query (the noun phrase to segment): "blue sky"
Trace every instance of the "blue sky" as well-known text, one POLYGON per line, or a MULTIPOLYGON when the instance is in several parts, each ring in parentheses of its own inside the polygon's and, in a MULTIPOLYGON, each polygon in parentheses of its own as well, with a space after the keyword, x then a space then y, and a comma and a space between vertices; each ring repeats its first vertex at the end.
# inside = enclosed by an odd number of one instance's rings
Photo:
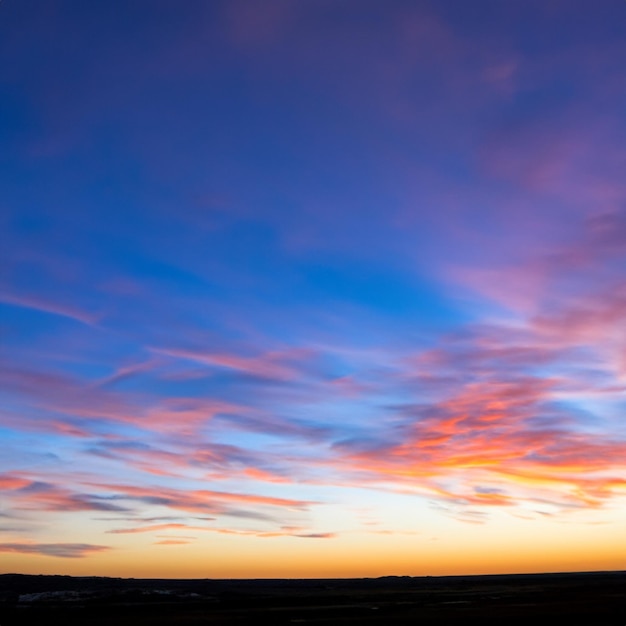
POLYGON ((2 437, 0 545, 11 571, 156 576, 313 576, 501 572, 623 568, 626 477, 626 431, 623 424, 626 384, 626 162, 625 5, 622 1, 578 2, 247 0, 106 2, 7 0, 0 7, 0 255, 0 432, 2 437), (502 548, 508 534, 520 536, 519 546, 502 548), (222 555, 204 566, 201 556, 222 555))

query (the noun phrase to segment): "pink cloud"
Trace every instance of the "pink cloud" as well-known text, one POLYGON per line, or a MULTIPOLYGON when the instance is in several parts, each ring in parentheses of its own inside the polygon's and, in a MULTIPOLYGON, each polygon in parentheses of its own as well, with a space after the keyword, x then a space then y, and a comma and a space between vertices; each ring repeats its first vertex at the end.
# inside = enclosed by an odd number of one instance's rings
POLYGON ((99 320, 97 316, 82 311, 69 306, 45 300, 38 296, 31 296, 17 295, 6 292, 0 293, 0 303, 2 303, 52 314, 74 320, 89 326, 95 326, 99 320))
POLYGON ((513 311, 528 314, 535 312, 540 304, 548 283, 548 278, 541 269, 533 267, 518 267, 476 268, 467 267, 463 268, 452 268, 447 272, 450 279, 465 289, 476 293, 513 311))
POLYGON ((126 380, 143 373, 148 372, 157 367, 161 363, 156 359, 150 359, 145 361, 128 365, 126 365, 116 368, 114 372, 98 381, 96 385, 101 386, 114 384, 118 382, 126 380))
POLYGON ((128 498, 193 513, 204 513, 208 512, 219 513, 227 510, 231 504, 257 505, 284 508, 292 510, 305 510, 315 502, 309 501, 246 493, 238 493, 207 490, 189 490, 183 491, 164 488, 152 488, 133 485, 99 483, 91 485, 113 494, 122 494, 128 498))
POLYGON ((330 384, 348 397, 357 397, 372 390, 372 385, 366 384, 355 379, 355 376, 342 376, 331 380, 330 384))
POLYGON ((176 358, 196 362, 211 367, 222 369, 233 370, 264 378, 273 378, 279 380, 291 380, 301 375, 300 370, 295 366, 294 361, 299 361, 308 356, 310 352, 296 349, 283 351, 270 352, 258 357, 243 357, 236 354, 215 353, 186 350, 154 348, 152 352, 176 358))

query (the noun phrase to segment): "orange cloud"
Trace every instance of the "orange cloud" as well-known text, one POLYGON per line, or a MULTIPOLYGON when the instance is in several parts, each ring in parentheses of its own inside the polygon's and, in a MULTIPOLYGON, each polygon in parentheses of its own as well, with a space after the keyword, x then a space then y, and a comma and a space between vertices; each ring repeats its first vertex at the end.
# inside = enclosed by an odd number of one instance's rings
POLYGON ((182 530, 205 531, 211 531, 211 528, 200 526, 192 526, 180 523, 167 523, 165 524, 156 524, 147 526, 143 526, 108 530, 107 533, 114 534, 131 534, 163 531, 168 530, 182 530))
POLYGON ((298 528, 292 527, 282 527, 280 530, 270 531, 244 530, 228 528, 221 528, 209 529, 212 531, 220 534, 244 536, 253 536, 261 538, 290 537, 320 539, 326 539, 335 538, 338 534, 330 532, 313 532, 298 528))
POLYGON ((14 474, 2 474, 0 477, 0 489, 5 490, 15 490, 20 489, 29 485, 33 482, 29 480, 14 474))
POLYGON ((253 467, 248 467, 243 472, 244 476, 256 480, 278 483, 285 483, 292 482, 290 478, 281 475, 273 472, 253 467))
POLYGON ((512 506, 525 500, 546 499, 567 507, 571 505, 597 507, 621 493, 626 462, 626 441, 619 438, 612 440, 602 434, 583 434, 570 414, 557 401, 562 390, 571 381, 557 376, 539 376, 531 373, 538 363, 551 365, 561 356, 561 352, 530 346, 516 346, 516 339, 481 329, 462 340, 423 354, 413 361, 416 376, 402 374, 407 380, 416 381, 421 390, 433 397, 432 402, 396 408, 396 441, 346 442, 337 445, 338 467, 357 469, 365 479, 410 485, 424 495, 466 506, 512 506))

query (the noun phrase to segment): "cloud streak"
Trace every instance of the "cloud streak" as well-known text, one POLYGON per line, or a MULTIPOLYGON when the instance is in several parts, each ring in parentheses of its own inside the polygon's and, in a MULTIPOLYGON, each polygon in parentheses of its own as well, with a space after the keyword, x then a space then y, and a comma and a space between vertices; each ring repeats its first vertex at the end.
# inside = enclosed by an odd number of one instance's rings
POLYGON ((157 524, 145 526, 132 527, 108 530, 107 533, 114 534, 131 534, 156 532, 171 530, 209 531, 213 529, 201 526, 192 526, 180 523, 169 523, 167 524, 157 524))
POLYGON ((59 304, 45 300, 37 296, 22 296, 16 295, 6 292, 0 292, 0 303, 47 313, 76 321, 91 327, 95 326, 98 321, 98 317, 66 305, 59 304))
POLYGON ((78 543, 39 543, 18 542, 14 543, 0 543, 0 552, 11 553, 17 553, 29 555, 37 555, 51 557, 76 559, 77 558, 84 558, 109 550, 111 547, 99 545, 78 543))

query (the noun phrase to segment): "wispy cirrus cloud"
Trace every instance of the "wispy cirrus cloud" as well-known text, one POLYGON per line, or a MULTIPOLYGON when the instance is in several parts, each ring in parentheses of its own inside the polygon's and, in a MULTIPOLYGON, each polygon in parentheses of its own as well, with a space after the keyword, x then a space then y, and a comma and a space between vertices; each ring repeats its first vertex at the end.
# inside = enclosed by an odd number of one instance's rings
MULTIPOLYGON (((621 284, 620 262, 626 254, 626 213, 616 205, 601 211, 595 210, 581 219, 576 219, 577 228, 569 242, 564 242, 557 246, 551 245, 539 253, 535 251, 530 255, 524 255, 507 263, 500 263, 497 267, 489 266, 470 265, 462 268, 454 267, 448 270, 449 277, 458 285, 465 288, 529 318, 546 315, 551 309, 571 307, 588 298, 601 299, 596 296, 598 289, 614 288, 616 283, 621 284)), ((622 201, 626 200, 626 189, 622 201)))
MULTIPOLYGON (((100 512, 119 513, 127 515, 95 519, 106 522, 109 527, 106 532, 113 534, 131 534, 186 530, 216 532, 212 526, 198 525, 197 521, 212 522, 219 518, 258 522, 275 526, 294 515, 306 514, 312 506, 320 502, 250 493, 221 491, 201 489, 178 489, 122 484, 90 484, 90 492, 10 474, 0 476, 0 486, 4 491, 6 503, 15 512, 39 511, 62 516, 82 512, 100 512), (142 515, 142 511, 152 510, 156 507, 171 513, 160 515, 142 515), (131 526, 120 527, 113 524, 118 519, 132 522, 131 526)), ((65 479, 72 479, 79 485, 83 484, 79 477, 67 475, 65 479)))
POLYGON ((43 299, 39 296, 18 295, 4 291, 0 291, 0 303, 47 313, 76 321, 91 327, 96 325, 99 320, 99 316, 88 313, 68 305, 61 304, 43 299))
POLYGON ((129 508, 115 501, 115 496, 77 492, 65 487, 49 482, 11 477, 5 478, 7 497, 11 499, 13 506, 18 509, 47 511, 52 512, 105 511, 114 512, 129 512, 129 508))
POLYGON ((298 365, 300 361, 310 356, 310 350, 295 349, 271 352, 255 357, 242 356, 234 353, 215 353, 207 351, 199 351, 156 347, 151 349, 154 353, 201 364, 213 368, 237 371, 264 379, 292 380, 301 376, 302 372, 298 365))
POLYGON ((254 530, 247 530, 228 528, 224 527, 212 529, 212 531, 220 534, 244 536, 251 536, 269 539, 279 537, 291 537, 309 539, 332 539, 338 536, 338 533, 328 532, 311 532, 305 529, 296 527, 284 526, 277 530, 266 531, 254 530))
MULTIPOLYGON (((180 476, 201 471, 213 480, 223 480, 238 477, 269 482, 292 482, 295 476, 289 474, 289 468, 293 466, 293 461, 283 458, 271 459, 269 455, 244 447, 231 444, 218 443, 204 438, 198 442, 186 438, 182 441, 167 443, 167 450, 164 443, 160 448, 158 442, 153 445, 123 438, 112 440, 97 440, 85 450, 88 454, 113 461, 124 467, 131 467, 145 473, 157 476, 180 476), (271 465, 272 460, 276 463, 276 467, 271 465)), ((277 435, 275 428, 269 428, 269 434, 277 435)), ((263 433, 268 432, 260 429, 263 433)))
POLYGON ((102 420, 123 425, 134 426, 153 432, 177 432, 182 435, 195 433, 198 428, 219 413, 234 413, 249 410, 245 407, 211 398, 193 397, 173 397, 163 398, 156 394, 119 392, 61 372, 12 367, 7 364, 0 366, 0 386, 10 391, 31 406, 55 414, 52 420, 32 419, 31 424, 32 428, 46 429, 84 436, 90 432, 90 422, 95 435, 98 431, 98 421, 102 420))
MULTIPOLYGON (((326 539, 335 537, 337 533, 325 532, 313 532, 303 528, 290 526, 282 526, 275 530, 250 530, 219 527, 197 526, 183 524, 171 523, 146 526, 142 526, 108 530, 107 533, 112 534, 132 534, 147 533, 167 531, 192 531, 209 532, 223 534, 247 535, 265 538, 288 536, 302 538, 326 539)), ((191 538, 186 536, 182 542, 176 537, 166 537, 165 541, 168 543, 188 543, 191 538)), ((160 540, 159 545, 165 542, 160 540)))
POLYGON ((15 553, 62 558, 85 558, 111 549, 110 547, 96 544, 72 543, 41 543, 19 542, 11 543, 0 543, 0 552, 11 553, 15 553))
POLYGON ((193 531, 211 531, 211 528, 204 526, 193 526, 181 523, 167 523, 163 524, 156 524, 145 526, 140 526, 107 530, 106 532, 112 534, 131 534, 157 532, 173 530, 176 531, 186 530, 193 531))
MULTIPOLYGON (((256 405, 253 396, 246 404, 203 395, 172 395, 165 397, 157 392, 116 390, 111 382, 140 372, 147 373, 152 369, 152 362, 128 369, 122 368, 111 376, 94 380, 84 379, 54 370, 29 368, 0 364, 0 387, 5 389, 28 408, 35 409, 37 415, 31 418, 27 410, 22 415, 5 413, 3 422, 21 429, 26 428, 54 432, 80 437, 100 437, 105 425, 112 424, 122 427, 136 427, 153 434, 165 435, 169 434, 177 438, 194 437, 209 422, 219 417, 222 428, 317 440, 325 436, 327 429, 310 420, 283 417, 272 411, 256 405), (42 419, 41 411, 49 412, 50 418, 42 419)), ((159 377, 150 379, 150 385, 159 384, 159 377)))
POLYGON ((261 495, 254 493, 238 493, 200 489, 177 490, 160 487, 147 487, 135 485, 104 483, 98 483, 92 485, 111 493, 118 494, 130 499, 163 506, 188 512, 203 514, 209 512, 217 513, 228 510, 232 504, 245 505, 256 505, 282 508, 290 510, 305 510, 316 502, 312 501, 261 495))

